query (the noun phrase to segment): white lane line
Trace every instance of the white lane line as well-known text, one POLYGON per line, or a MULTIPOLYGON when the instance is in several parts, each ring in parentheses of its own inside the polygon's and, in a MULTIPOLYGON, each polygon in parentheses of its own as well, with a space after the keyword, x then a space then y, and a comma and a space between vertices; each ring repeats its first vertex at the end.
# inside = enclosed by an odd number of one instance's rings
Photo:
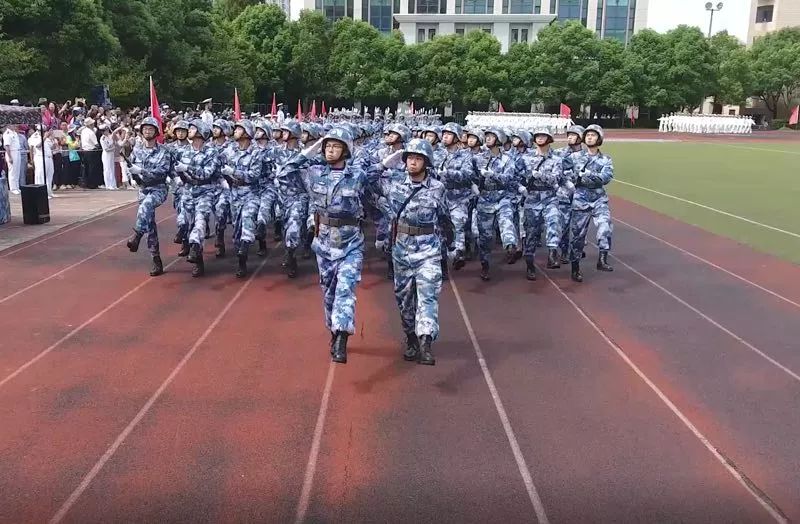
POLYGON ((723 272, 768 294, 793 306, 800 309, 800 303, 796 302, 750 280, 687 250, 669 242, 669 241, 643 230, 629 223, 614 217, 614 221, 622 224, 627 227, 664 244, 713 268, 723 272))
POLYGON ((699 203, 673 195, 635 184, 631 183, 615 178, 615 182, 633 187, 679 201, 705 209, 723 215, 758 226, 798 238, 800 238, 800 234, 782 229, 731 213, 721 210, 699 203))
POLYGON ((264 259, 257 268, 196 341, 172 371, 134 417, 117 437, 111 445, 83 478, 81 482, 75 489, 50 520, 50 524, 56 524, 62 520, 106 464, 135 428, 146 415, 155 403, 203 343, 218 325, 234 304, 241 296, 266 263, 264 259))
POLYGON ((620 259, 619 256, 609 255, 615 260, 640 277, 690 310, 735 340, 788 375, 796 381, 800 382, 800 375, 799 375, 767 354, 739 336, 718 322, 684 300, 666 288, 648 277, 637 270, 629 264, 620 259))
POLYGON ((481 369, 510 445, 529 498, 535 512, 539 524, 548 524, 548 520, 543 503, 535 486, 528 466, 526 462, 495 384, 487 365, 473 328, 452 275, 449 281, 457 302, 459 309, 467 330, 481 369))
POLYGON ((131 207, 131 206, 137 202, 131 202, 123 205, 116 209, 106 213, 102 213, 98 216, 92 217, 84 221, 77 224, 64 227, 55 233, 46 237, 24 245, 20 247, 0 254, 0 258, 4 258, 7 257, 36 245, 40 244, 89 224, 100 220, 123 211, 131 207))
POLYGON ((314 431, 311 449, 305 471, 303 484, 299 501, 296 510, 295 523, 300 524, 305 520, 310 501, 311 491, 317 465, 323 431, 327 413, 332 386, 335 372, 336 364, 331 363, 328 372, 324 388, 320 407, 314 431))
POLYGON ((600 327, 587 315, 585 311, 566 294, 552 279, 547 272, 541 271, 547 280, 578 313, 637 375, 659 398, 680 421, 685 425, 714 457, 747 492, 767 511, 774 521, 783 524, 788 524, 788 520, 777 506, 743 474, 718 449, 660 389, 628 356, 616 343, 612 341, 600 327))
POLYGON ((800 155, 800 152, 796 151, 790 151, 775 149, 755 147, 738 145, 729 144, 725 143, 707 142, 698 142, 696 143, 707 145, 720 145, 726 147, 764 152, 769 152, 782 153, 796 155, 800 155))
MULTIPOLYGON (((46 277, 23 288, 7 296, 0 299, 0 304, 1 304, 29 290, 57 277, 74 268, 110 250, 127 240, 127 238, 124 238, 89 256, 61 270, 46 277)), ((159 224, 175 216, 176 215, 172 215, 157 221, 157 224, 159 224)))
MULTIPOLYGON (((91 323, 105 315, 109 311, 152 281, 154 277, 149 277, 114 301, 96 314, 78 326, 21 366, 0 381, 0 388, 50 353, 56 349, 63 343, 71 338, 91 323)), ((165 266, 165 270, 180 261, 183 258, 177 258, 165 266)))

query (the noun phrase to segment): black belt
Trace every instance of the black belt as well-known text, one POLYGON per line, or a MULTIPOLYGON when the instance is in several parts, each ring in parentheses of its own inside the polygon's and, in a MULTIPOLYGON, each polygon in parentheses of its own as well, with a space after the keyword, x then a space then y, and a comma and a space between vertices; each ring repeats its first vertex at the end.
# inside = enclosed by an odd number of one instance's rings
POLYGON ((467 189, 471 187, 471 183, 465 183, 461 182, 463 183, 446 183, 445 186, 447 190, 463 189, 467 189))
POLYGON ((154 181, 146 182, 148 181, 143 181, 141 185, 145 187, 155 187, 161 185, 166 185, 166 181, 154 181))
POLYGON ((433 234, 435 230, 433 226, 425 226, 421 227, 413 226, 403 223, 397 223, 397 233, 400 233, 412 236, 417 236, 433 234))
POLYGON ((553 187, 547 186, 530 185, 526 188, 530 191, 557 191, 553 187))
POLYGON ((191 179, 193 180, 189 183, 193 186, 202 186, 216 184, 218 180, 210 179, 199 180, 191 179))
POLYGON ((328 217, 320 214, 318 220, 320 224, 329 226, 330 227, 357 226, 361 223, 357 218, 338 218, 328 217))

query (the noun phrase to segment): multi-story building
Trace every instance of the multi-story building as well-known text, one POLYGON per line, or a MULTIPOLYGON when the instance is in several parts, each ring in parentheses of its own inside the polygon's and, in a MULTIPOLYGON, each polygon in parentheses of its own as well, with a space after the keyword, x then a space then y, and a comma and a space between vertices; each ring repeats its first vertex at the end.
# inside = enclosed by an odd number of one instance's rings
POLYGON ((534 41, 538 31, 555 20, 577 20, 603 38, 614 38, 626 43, 635 32, 645 27, 649 0, 293 0, 292 5, 292 18, 296 20, 301 9, 315 9, 323 12, 331 21, 346 16, 368 21, 380 31, 387 33, 394 29, 400 29, 407 43, 419 43, 441 34, 462 34, 477 30, 492 34, 500 41, 503 52, 513 43, 534 41))
POLYGON ((271 4, 280 7, 287 17, 291 16, 291 4, 290 0, 263 0, 263 3, 267 4, 271 4))
POLYGON ((748 33, 748 44, 752 44, 754 39, 765 34, 785 27, 800 26, 800 1, 796 0, 752 0, 750 15, 750 25, 748 33))

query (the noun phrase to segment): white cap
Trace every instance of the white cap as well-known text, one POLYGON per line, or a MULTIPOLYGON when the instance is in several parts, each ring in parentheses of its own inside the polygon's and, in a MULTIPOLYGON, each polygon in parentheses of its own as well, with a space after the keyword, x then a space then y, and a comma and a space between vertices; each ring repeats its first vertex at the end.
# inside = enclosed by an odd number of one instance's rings
POLYGON ((19 103, 20 103, 18 99, 12 99, 10 102, 11 105, 19 105, 19 103))

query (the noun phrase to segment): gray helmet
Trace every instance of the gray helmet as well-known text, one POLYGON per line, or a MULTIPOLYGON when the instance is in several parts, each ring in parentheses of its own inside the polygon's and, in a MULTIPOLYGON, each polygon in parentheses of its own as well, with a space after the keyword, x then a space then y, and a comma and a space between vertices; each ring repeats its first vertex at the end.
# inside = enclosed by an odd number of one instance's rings
POLYGON ((582 142, 583 138, 583 135, 586 130, 583 126, 577 125, 572 125, 567 131, 567 135, 572 134, 574 134, 578 136, 581 140, 582 142))
POLYGON ((319 129, 317 125, 313 123, 301 123, 301 130, 308 133, 309 137, 312 139, 320 139, 320 134, 319 129))
POLYGON ((510 128, 503 128, 503 132, 504 132, 506 136, 506 140, 503 142, 507 142, 511 141, 513 130, 510 128))
POLYGON ((599 138, 597 145, 599 146, 603 144, 604 138, 604 131, 602 127, 596 124, 592 124, 587 127, 584 132, 582 136, 585 143, 585 137, 588 132, 592 131, 598 134, 599 138))
POLYGON ((192 121, 190 125, 196 128, 197 132, 204 140, 208 140, 211 135, 211 128, 203 120, 198 118, 192 121))
POLYGON ((475 129, 471 129, 467 130, 467 136, 474 136, 478 139, 478 143, 483 146, 485 142, 485 135, 480 128, 475 128, 475 129))
POLYGON ((265 132, 267 136, 266 138, 270 138, 272 131, 272 127, 269 122, 265 119, 259 118, 254 121, 254 129, 260 129, 265 132))
POLYGON ((418 154, 424 156, 427 161, 427 165, 430 166, 433 164, 433 149, 430 143, 424 139, 416 138, 409 141, 402 155, 403 162, 405 162, 408 154, 418 154))
POLYGON ((223 135, 230 135, 231 131, 230 124, 226 120, 222 119, 217 119, 213 122, 212 127, 218 127, 222 131, 223 135))
POLYGON ((442 129, 438 126, 433 125, 429 125, 421 129, 423 139, 426 133, 430 132, 434 133, 437 137, 438 141, 441 142, 442 138, 442 129))
POLYGON ((494 127, 486 129, 485 134, 493 134, 497 137, 497 141, 499 145, 503 144, 507 141, 507 137, 505 133, 502 129, 494 127))
POLYGON ((389 126, 386 132, 389 133, 393 132, 397 133, 400 137, 401 141, 404 143, 408 142, 412 138, 412 133, 410 129, 405 125, 400 123, 396 123, 389 126))
POLYGON ((335 140, 345 144, 347 151, 344 157, 351 157, 354 149, 353 140, 353 136, 349 130, 342 126, 335 126, 326 133, 323 139, 322 146, 323 150, 329 140, 335 140))
POLYGON ((141 127, 148 126, 153 126, 156 130, 156 136, 161 135, 161 128, 157 120, 154 117, 151 116, 144 118, 140 125, 141 127))
POLYGON ((532 137, 535 141, 535 138, 539 135, 544 135, 548 137, 548 144, 553 142, 554 138, 552 134, 549 129, 545 128, 536 128, 532 134, 532 137))
POLYGON ((532 139, 531 135, 528 131, 524 130, 519 130, 511 134, 511 138, 515 136, 520 138, 521 142, 528 148, 530 148, 532 139))
POLYGON ((173 127, 173 131, 174 130, 182 129, 188 131, 190 125, 188 121, 183 120, 179 120, 173 127))
POLYGON ((234 128, 241 127, 244 131, 247 136, 251 139, 253 139, 255 134, 255 129, 253 123, 248 119, 243 119, 236 122, 234 128))
POLYGON ((302 134, 300 123, 295 120, 290 119, 285 121, 280 128, 283 131, 288 131, 291 137, 296 139, 300 139, 302 134))
POLYGON ((458 138, 460 137, 463 131, 462 127, 458 124, 454 122, 450 122, 445 124, 442 130, 442 134, 445 132, 449 132, 454 134, 458 138))

